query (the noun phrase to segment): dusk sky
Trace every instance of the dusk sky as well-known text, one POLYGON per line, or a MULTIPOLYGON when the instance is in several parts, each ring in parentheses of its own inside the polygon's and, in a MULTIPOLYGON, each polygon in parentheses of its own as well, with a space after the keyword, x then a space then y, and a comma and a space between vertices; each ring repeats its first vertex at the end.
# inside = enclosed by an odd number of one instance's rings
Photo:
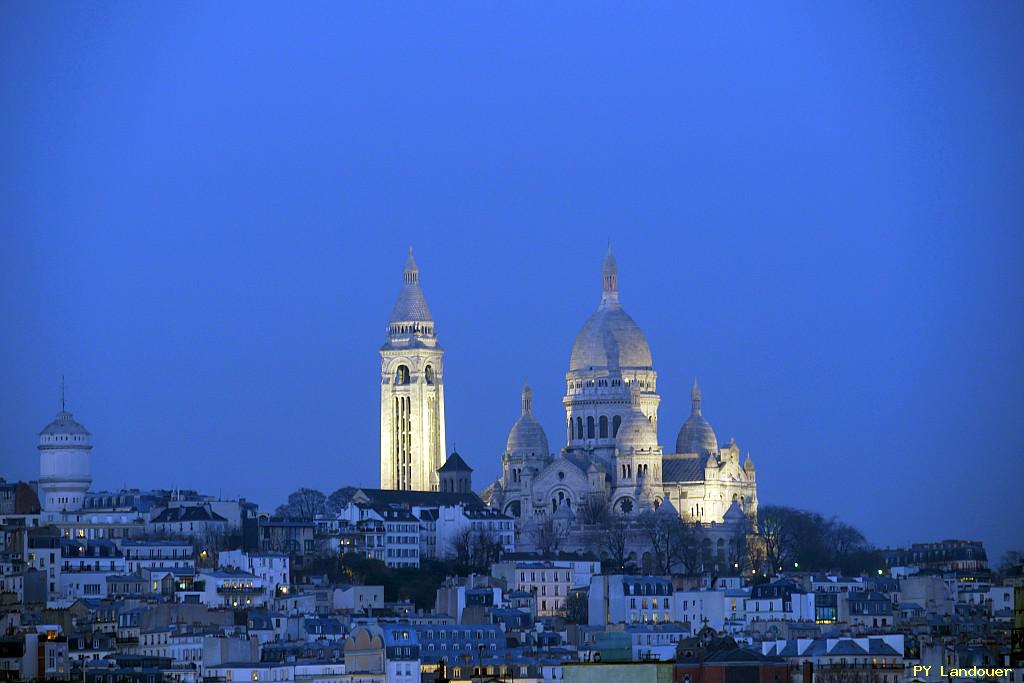
POLYGON ((564 443, 563 383, 573 339, 600 299, 600 262, 610 239, 619 264, 622 303, 648 336, 658 374, 660 439, 668 452, 687 413, 693 376, 700 376, 706 415, 723 443, 733 436, 756 463, 760 503, 806 508, 849 521, 880 545, 959 538, 983 539, 993 560, 1009 548, 1024 548, 1024 429, 1024 43, 1024 3, 978 1, 751 4, 401 3, 6 3, 0 6, 0 476, 29 480, 38 477, 36 434, 57 412, 62 373, 70 409, 94 434, 94 489, 174 486, 253 499, 269 510, 300 486, 378 485, 380 347, 410 244, 444 349, 448 442, 472 465, 477 490, 494 480, 525 376, 553 449, 564 443))

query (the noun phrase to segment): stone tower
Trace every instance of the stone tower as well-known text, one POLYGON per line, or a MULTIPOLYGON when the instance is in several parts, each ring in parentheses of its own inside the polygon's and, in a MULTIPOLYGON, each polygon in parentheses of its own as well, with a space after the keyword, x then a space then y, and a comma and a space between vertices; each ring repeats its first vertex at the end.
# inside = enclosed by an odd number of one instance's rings
POLYGON ((446 450, 443 375, 443 350, 437 343, 434 322, 419 283, 419 271, 410 247, 403 274, 403 284, 388 323, 386 343, 381 347, 381 437, 380 486, 384 489, 437 491, 439 484, 437 471, 443 463, 446 450))
POLYGON ((39 434, 38 448, 40 460, 39 496, 42 508, 45 512, 76 511, 82 508, 84 496, 92 482, 91 471, 91 435, 85 427, 74 419, 72 414, 65 409, 62 390, 60 413, 39 434))

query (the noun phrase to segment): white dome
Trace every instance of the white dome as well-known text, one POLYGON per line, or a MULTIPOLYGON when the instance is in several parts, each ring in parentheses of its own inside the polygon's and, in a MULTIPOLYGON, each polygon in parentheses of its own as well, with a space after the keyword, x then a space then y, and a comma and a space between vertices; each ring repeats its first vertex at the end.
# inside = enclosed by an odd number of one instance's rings
POLYGON ((531 414, 527 414, 520 417, 513 426, 509 434, 505 450, 511 455, 518 455, 522 457, 546 457, 550 452, 546 435, 538 420, 531 414))
POLYGON ((718 452, 718 446, 716 434, 711 426, 703 416, 701 407, 702 397, 696 377, 691 392, 692 409, 691 414, 680 429, 676 442, 676 453, 714 454, 718 452))
POLYGON ((641 451, 657 449, 658 445, 657 433, 652 423, 640 409, 639 404, 639 389, 634 383, 630 388, 632 406, 620 426, 616 439, 616 445, 620 452, 641 451))
POLYGON ((524 385, 522 393, 522 413, 511 429, 506 444, 506 451, 510 456, 523 458, 538 457, 547 457, 550 452, 548 442, 545 431, 537 419, 532 415, 532 391, 528 385, 524 385))
POLYGON ((700 415, 691 415, 684 423, 677 437, 676 446, 676 453, 695 453, 703 455, 709 453, 717 453, 718 449, 717 438, 711 425, 700 415))
POLYGON ((576 338, 570 357, 570 371, 588 370, 592 368, 652 368, 653 362, 649 346, 645 336, 633 319, 618 304, 610 305, 602 305, 586 322, 576 338))
POLYGON ((633 319, 624 311, 618 299, 617 276, 617 266, 609 248, 602 270, 602 299, 597 311, 590 316, 577 336, 570 357, 570 372, 601 368, 622 369, 632 368, 651 369, 653 365, 650 349, 645 336, 633 319))

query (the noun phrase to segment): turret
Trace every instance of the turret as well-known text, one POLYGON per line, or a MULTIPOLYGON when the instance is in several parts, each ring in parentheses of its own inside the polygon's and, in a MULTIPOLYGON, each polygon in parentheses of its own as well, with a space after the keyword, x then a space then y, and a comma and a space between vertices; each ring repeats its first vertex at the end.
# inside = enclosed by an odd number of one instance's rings
POLYGON ((38 448, 40 460, 39 490, 43 511, 75 511, 81 509, 85 495, 91 484, 91 434, 84 426, 75 420, 71 412, 66 410, 62 385, 61 408, 55 418, 39 434, 38 448))
POLYGON ((472 484, 471 480, 472 470, 457 452, 453 451, 442 467, 438 469, 438 475, 440 486, 440 491, 446 493, 472 493, 472 484))

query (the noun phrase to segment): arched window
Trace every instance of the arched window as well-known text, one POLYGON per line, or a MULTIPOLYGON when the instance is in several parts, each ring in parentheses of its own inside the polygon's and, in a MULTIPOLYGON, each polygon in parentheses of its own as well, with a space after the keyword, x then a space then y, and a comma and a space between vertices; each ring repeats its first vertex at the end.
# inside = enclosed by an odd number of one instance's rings
POLYGON ((595 437, 595 422, 593 416, 588 416, 587 421, 587 438, 592 439, 595 437))
POLYGON ((583 422, 581 417, 576 417, 576 439, 583 439, 583 422))
POLYGON ((397 369, 395 379, 395 383, 398 385, 407 385, 410 381, 410 373, 408 367, 404 365, 400 365, 397 369))
POLYGON ((433 369, 431 365, 427 365, 425 368, 425 380, 426 384, 430 385, 434 385, 434 373, 433 369))
POLYGON ((621 512, 627 514, 631 513, 633 509, 633 501, 628 497, 620 500, 619 507, 621 512))
POLYGON ((607 416, 602 415, 599 419, 599 434, 600 438, 608 438, 608 420, 607 416))
POLYGON ((621 424, 621 417, 617 415, 613 417, 612 426, 612 438, 617 438, 617 433, 621 424))
POLYGON ((569 422, 570 436, 570 440, 575 440, 576 436, 575 423, 570 417, 569 422))

